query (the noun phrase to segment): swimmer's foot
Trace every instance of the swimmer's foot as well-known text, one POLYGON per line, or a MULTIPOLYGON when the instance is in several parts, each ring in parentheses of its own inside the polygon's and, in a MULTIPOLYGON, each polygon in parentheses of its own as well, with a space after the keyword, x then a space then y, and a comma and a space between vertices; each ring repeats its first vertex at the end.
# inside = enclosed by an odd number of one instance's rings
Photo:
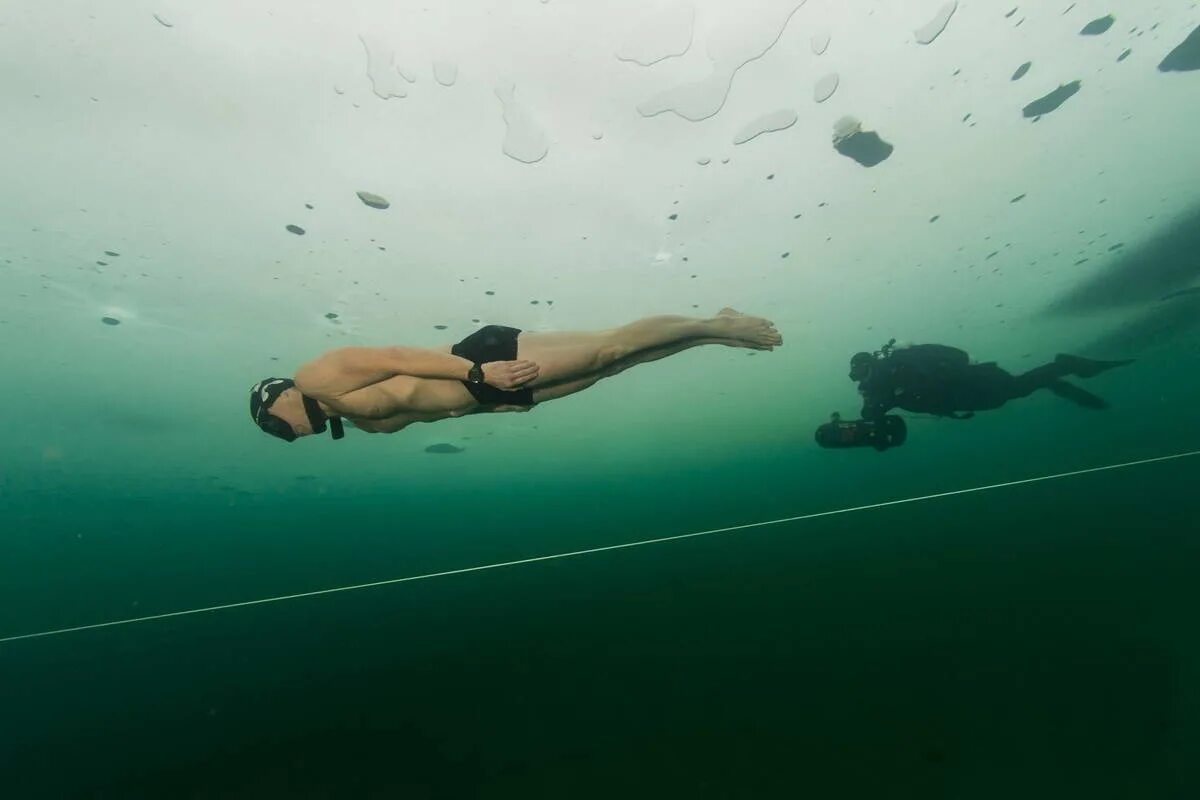
POLYGON ((769 350, 782 345, 782 338, 772 322, 764 318, 748 316, 727 306, 718 312, 718 321, 722 323, 723 332, 722 337, 740 343, 735 345, 759 350, 769 350))

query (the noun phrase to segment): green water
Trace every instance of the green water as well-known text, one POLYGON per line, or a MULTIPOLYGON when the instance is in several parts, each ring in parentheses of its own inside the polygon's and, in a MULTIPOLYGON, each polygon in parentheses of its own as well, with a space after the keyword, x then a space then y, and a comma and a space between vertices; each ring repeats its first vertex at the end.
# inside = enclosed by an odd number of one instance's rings
MULTIPOLYGON (((1186 797, 1194 786, 1200 711, 1195 625, 1198 510, 1191 497, 1200 468, 1194 457, 664 543, 390 586, 1 644, 6 783, 21 797, 664 797, 761 797, 804 793, 850 797, 1186 797)), ((437 485, 358 488, 333 474, 274 496, 177 495, 74 491, 36 500, 6 497, 3 630, 7 635, 524 558, 976 486, 1182 451, 1173 420, 1113 410, 1105 417, 1033 398, 1024 409, 1003 409, 991 438, 969 424, 920 430, 928 441, 884 454, 820 452, 786 423, 775 447, 734 459, 629 477, 597 469, 584 481, 555 470, 532 477, 514 463, 506 474, 437 485)), ((1145 397, 1146 388, 1110 385, 1109 394, 1145 397)), ((577 463, 578 455, 557 454, 548 466, 577 463)))
POLYGON ((682 4, 621 0, 291 3, 64 0, 0 4, 0 382, 7 420, 0 448, 0 800, 80 798, 869 798, 873 800, 1189 800, 1200 795, 1200 559, 1196 403, 1200 396, 1200 152, 1196 147, 1200 8, 1194 3, 957 4, 699 0, 682 4), (768 354, 705 346, 645 365, 526 414, 476 415, 378 436, 273 441, 248 420, 246 389, 339 346, 442 346, 491 322, 535 331, 607 329, 650 314, 711 315, 726 304, 776 322, 786 345, 768 354), (1081 383, 1112 403, 1094 412, 1042 392, 962 422, 909 415, 909 442, 888 452, 820 450, 812 433, 834 410, 853 418, 861 402, 846 374, 849 356, 890 339, 951 345, 1018 373, 1066 352, 1137 362, 1081 383))

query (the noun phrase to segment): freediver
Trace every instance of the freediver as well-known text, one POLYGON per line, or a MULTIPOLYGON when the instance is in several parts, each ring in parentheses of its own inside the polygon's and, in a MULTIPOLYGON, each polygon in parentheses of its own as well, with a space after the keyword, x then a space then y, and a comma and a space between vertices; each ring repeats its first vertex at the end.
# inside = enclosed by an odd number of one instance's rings
POLYGON ((343 435, 343 418, 367 433, 394 433, 415 422, 429 422, 483 412, 527 412, 537 405, 574 394, 632 366, 657 360, 696 346, 709 344, 768 351, 782 345, 782 338, 771 321, 724 308, 714 317, 652 316, 612 329, 590 332, 531 332, 500 325, 487 325, 456 344, 430 349, 402 347, 348 347, 329 351, 298 369, 295 378, 266 378, 250 389, 250 415, 260 430, 288 442, 329 429, 335 440, 343 435))
POLYGON ((838 415, 817 430, 817 442, 825 447, 872 446, 883 449, 903 443, 906 435, 902 418, 886 413, 896 407, 905 411, 966 420, 976 412, 997 409, 1014 399, 1025 397, 1040 389, 1045 389, 1084 408, 1104 409, 1109 406, 1103 399, 1065 380, 1069 376, 1090 378, 1114 368, 1130 364, 1133 360, 1101 361, 1061 353, 1052 361, 1016 376, 1006 371, 995 362, 973 363, 965 351, 941 344, 925 344, 897 347, 894 339, 874 353, 860 352, 851 357, 849 378, 856 382, 863 401, 860 421, 842 421, 838 415))

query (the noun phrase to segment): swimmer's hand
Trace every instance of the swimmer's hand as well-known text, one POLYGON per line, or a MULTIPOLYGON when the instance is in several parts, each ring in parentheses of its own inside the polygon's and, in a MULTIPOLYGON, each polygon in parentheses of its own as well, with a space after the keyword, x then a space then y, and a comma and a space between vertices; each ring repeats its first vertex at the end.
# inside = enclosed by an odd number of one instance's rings
POLYGON ((505 405, 496 405, 490 410, 494 413, 515 412, 519 413, 531 411, 532 406, 505 405))
POLYGON ((512 391, 520 388, 525 384, 536 379, 539 374, 539 368, 534 362, 523 360, 501 361, 483 363, 482 368, 485 383, 498 389, 506 391, 512 391))

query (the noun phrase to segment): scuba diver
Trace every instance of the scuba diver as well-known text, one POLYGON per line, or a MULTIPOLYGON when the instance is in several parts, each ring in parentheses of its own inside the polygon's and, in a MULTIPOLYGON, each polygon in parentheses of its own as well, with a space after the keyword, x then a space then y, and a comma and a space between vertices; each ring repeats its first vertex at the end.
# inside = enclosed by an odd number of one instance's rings
POLYGON ((1133 360, 1101 361, 1059 353, 1054 361, 1018 375, 1009 374, 994 362, 972 363, 967 353, 954 347, 932 344, 896 347, 894 338, 874 353, 858 352, 851 358, 849 378, 856 382, 863 399, 862 420, 844 421, 837 414, 817 431, 816 440, 823 447, 850 447, 871 446, 883 450, 902 444, 907 436, 903 418, 886 413, 894 408, 956 419, 968 419, 978 411, 997 409, 1013 399, 1027 396, 1040 389, 1046 389, 1084 408, 1104 409, 1109 406, 1103 399, 1062 379, 1068 376, 1090 378, 1116 367, 1130 364, 1133 360))

